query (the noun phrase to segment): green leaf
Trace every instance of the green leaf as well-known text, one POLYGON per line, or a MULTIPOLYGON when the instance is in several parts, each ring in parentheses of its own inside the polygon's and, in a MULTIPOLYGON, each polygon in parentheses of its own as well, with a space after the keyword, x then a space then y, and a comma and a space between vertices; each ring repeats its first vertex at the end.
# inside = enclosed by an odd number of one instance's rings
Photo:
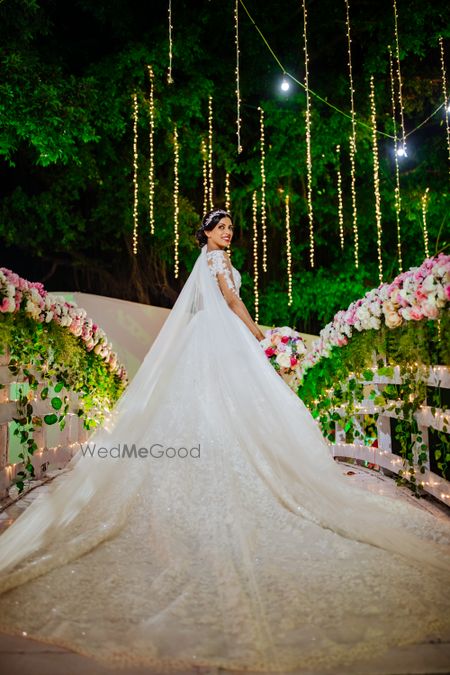
POLYGON ((62 400, 58 397, 53 397, 51 400, 51 404, 53 408, 53 409, 58 410, 62 407, 62 400))
POLYGON ((51 425, 56 423, 58 419, 57 415, 55 414, 48 414, 44 416, 44 420, 47 425, 51 425))

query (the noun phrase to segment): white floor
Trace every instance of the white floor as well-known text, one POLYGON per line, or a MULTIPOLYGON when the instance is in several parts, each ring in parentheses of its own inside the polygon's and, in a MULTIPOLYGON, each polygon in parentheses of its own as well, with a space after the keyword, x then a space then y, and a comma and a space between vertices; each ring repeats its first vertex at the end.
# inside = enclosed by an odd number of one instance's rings
MULTIPOLYGON (((73 652, 39 643, 30 639, 9 636, 0 633, 0 675, 113 675, 160 675, 148 669, 119 670, 101 666, 73 652)), ((450 674, 450 643, 429 643, 395 648, 378 659, 354 665, 343 670, 311 671, 301 670, 289 673, 293 675, 416 675, 450 674)), ((450 509, 431 499, 416 499, 407 488, 398 488, 392 479, 380 473, 355 465, 341 462, 342 471, 348 476, 349 481, 356 481, 371 491, 396 496, 414 503, 417 508, 426 509, 439 518, 450 518, 450 509)), ((38 485, 19 500, 12 503, 0 515, 0 532, 11 524, 36 496, 39 492, 47 490, 45 485, 38 485)), ((197 667, 188 673, 178 673, 173 675, 244 675, 244 671, 227 671, 223 669, 206 669, 197 667)), ((245 671, 245 675, 250 675, 249 671, 245 671)))

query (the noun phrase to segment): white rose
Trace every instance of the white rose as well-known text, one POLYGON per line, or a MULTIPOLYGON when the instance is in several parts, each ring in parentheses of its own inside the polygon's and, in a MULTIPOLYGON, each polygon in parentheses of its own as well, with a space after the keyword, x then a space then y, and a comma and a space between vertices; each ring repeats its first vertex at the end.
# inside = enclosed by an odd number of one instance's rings
POLYGON ((276 361, 280 367, 284 367, 289 368, 290 366, 290 357, 286 352, 282 352, 276 356, 276 361))

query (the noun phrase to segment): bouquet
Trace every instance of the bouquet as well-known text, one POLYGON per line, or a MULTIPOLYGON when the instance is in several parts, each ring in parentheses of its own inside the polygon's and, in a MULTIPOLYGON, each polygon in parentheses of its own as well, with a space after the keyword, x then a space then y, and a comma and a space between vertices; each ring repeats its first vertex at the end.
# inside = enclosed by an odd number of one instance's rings
POLYGON ((303 339, 296 331, 286 326, 269 329, 265 333, 265 338, 259 342, 267 357, 278 373, 291 388, 296 391, 300 383, 300 365, 307 351, 306 345, 303 339))

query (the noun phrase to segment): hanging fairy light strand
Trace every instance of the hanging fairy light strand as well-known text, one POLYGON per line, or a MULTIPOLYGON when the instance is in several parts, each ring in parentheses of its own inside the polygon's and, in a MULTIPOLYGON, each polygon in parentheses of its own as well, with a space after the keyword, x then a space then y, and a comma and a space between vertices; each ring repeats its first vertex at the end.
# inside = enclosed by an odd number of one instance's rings
MULTIPOLYGON (((305 90, 305 84, 290 73, 285 68, 251 15, 243 0, 239 0, 240 4, 243 8, 255 29, 263 41, 274 60, 277 64, 281 71, 283 76, 283 81, 288 89, 290 79, 305 90)), ((320 101, 326 106, 351 121, 351 114, 343 110, 310 88, 309 89, 311 96, 320 101)), ((430 115, 409 132, 404 134, 406 139, 415 133, 438 113, 443 108, 443 103, 440 103, 430 115)), ((371 131, 371 126, 361 119, 355 117, 356 124, 366 129, 371 131)), ((379 129, 377 131, 378 135, 388 138, 393 139, 392 135, 379 129)))
POLYGON ((401 233, 401 218, 400 220, 401 208, 400 175, 397 149, 398 143, 396 113, 395 81, 393 63, 393 58, 391 46, 388 45, 390 74, 391 101, 394 138, 394 158, 396 182, 394 193, 394 203, 396 218, 397 240, 397 252, 399 272, 403 272, 402 250, 401 233))
POLYGON ((231 211, 231 203, 230 182, 230 176, 229 172, 225 172, 225 210, 229 212, 231 211))
POLYGON ((355 268, 358 269, 359 265, 359 242, 358 221, 357 206, 356 183, 356 164, 355 160, 356 150, 356 119, 354 101, 354 95, 355 91, 353 81, 352 57, 351 42, 351 33, 349 4, 348 0, 345 0, 346 10, 346 22, 347 34, 348 56, 349 80, 351 112, 351 123, 352 131, 349 139, 350 155, 351 188, 352 210, 352 215, 354 242, 354 252, 355 268))
POLYGON ((285 199, 285 212, 286 234, 286 244, 287 266, 288 288, 288 306, 291 306, 293 301, 292 294, 292 267, 291 244, 290 217, 290 201, 289 194, 286 194, 285 199))
POLYGON ((264 110, 259 106, 260 118, 260 160, 261 182, 261 215, 262 237, 262 246, 263 250, 262 257, 262 263, 263 271, 267 272, 267 246, 266 223, 266 185, 265 162, 265 140, 264 117, 264 110))
POLYGON ((257 212, 257 192, 254 190, 252 197, 253 230, 253 252, 254 274, 254 293, 255 321, 257 324, 259 320, 259 304, 258 281, 258 241, 257 212))
POLYGON ((208 98, 208 172, 209 186, 208 190, 209 198, 209 208, 212 209, 214 208, 214 192, 213 169, 213 119, 212 98, 211 94, 208 98))
POLYGON ((149 198, 149 221, 151 234, 154 234, 154 194, 155 190, 154 177, 154 128, 155 124, 154 97, 154 73, 151 65, 148 65, 148 69, 150 80, 149 109, 149 174, 148 178, 149 198))
POLYGON ((377 233, 377 251, 378 259, 379 281, 381 284, 383 281, 382 242, 382 227, 381 204, 380 190, 379 173, 379 165, 378 142, 376 130, 376 108, 375 95, 374 76, 370 76, 370 98, 371 118, 373 133, 372 132, 373 154, 374 184, 375 202, 375 210, 377 233))
POLYGON ((168 11, 168 18, 169 40, 169 63, 167 75, 167 80, 168 84, 173 84, 172 71, 173 49, 173 38, 172 34, 173 30, 172 19, 172 4, 171 0, 169 0, 168 11))
POLYGON ((174 274, 175 278, 178 278, 179 264, 179 256, 178 252, 179 242, 179 233, 178 229, 179 223, 179 152, 178 131, 176 125, 174 125, 173 145, 174 157, 174 191, 173 195, 174 213, 174 274))
POLYGON ((136 256, 138 249, 138 170, 138 104, 137 95, 135 92, 133 95, 133 186, 134 190, 133 203, 133 252, 136 256))
POLYGON ((396 50, 396 60, 398 84, 398 96, 400 119, 402 134, 402 142, 400 147, 397 147, 397 152, 402 156, 407 156, 407 151, 405 130, 404 117, 403 96, 402 92, 403 86, 402 82, 400 58, 398 27, 398 16, 396 0, 393 0, 394 26, 394 31, 396 50))
POLYGON ((424 243, 425 257, 429 259, 429 241, 427 225, 427 216, 429 193, 429 187, 427 187, 424 193, 421 198, 422 213, 423 223, 423 233, 424 243))
POLYGON ((450 139, 449 116, 450 110, 447 92, 447 83, 445 63, 445 58, 444 45, 442 35, 439 39, 440 53, 442 76, 442 83, 444 102, 444 112, 446 128, 446 135, 448 155, 449 167, 449 173, 450 171, 450 139))
POLYGON ((309 256, 311 268, 314 268, 315 264, 314 231, 314 220, 312 200, 312 170, 311 147, 311 100, 309 90, 309 65, 307 34, 307 17, 306 0, 303 0, 304 36, 304 46, 305 76, 304 81, 305 85, 306 99, 305 125, 306 127, 306 152, 307 174, 307 200, 308 210, 309 232, 310 255, 309 256))
POLYGON ((236 80, 236 124, 237 146, 237 151, 239 155, 242 151, 241 138, 241 107, 240 84, 240 58, 239 35, 239 0, 236 0, 234 13, 235 25, 235 34, 236 56, 236 66, 235 70, 236 80))
POLYGON ((203 218, 208 211, 209 203, 209 191, 208 168, 208 153, 206 143, 202 137, 201 144, 201 149, 203 181, 203 218))
POLYGON ((337 179, 338 201, 338 212, 339 234, 340 246, 341 250, 344 250, 344 229, 343 206, 342 181, 341 166, 341 147, 339 144, 336 146, 337 160, 337 179))

